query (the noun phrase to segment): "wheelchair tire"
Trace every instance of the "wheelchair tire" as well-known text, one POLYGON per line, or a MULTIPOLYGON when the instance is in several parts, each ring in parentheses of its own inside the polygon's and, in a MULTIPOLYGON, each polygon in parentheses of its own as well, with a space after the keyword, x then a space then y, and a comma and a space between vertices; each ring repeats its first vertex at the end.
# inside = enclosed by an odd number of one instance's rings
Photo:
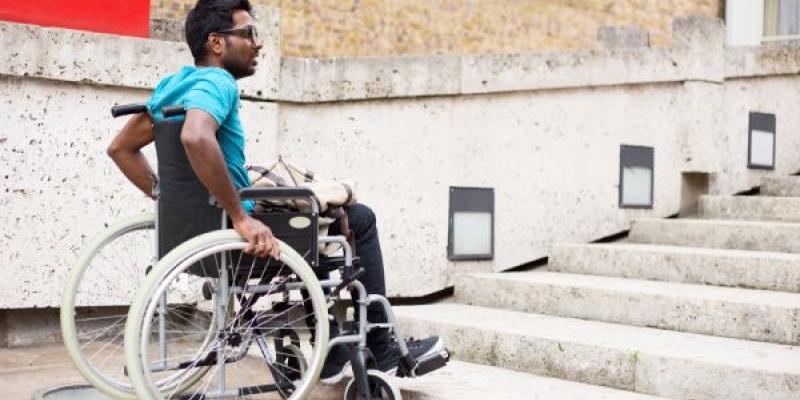
POLYGON ((122 367, 124 352, 122 337, 128 313, 127 307, 132 301, 137 287, 155 263, 155 226, 154 213, 146 213, 123 220, 112 226, 86 246, 71 272, 64 291, 60 313, 61 331, 65 346, 76 368, 87 381, 100 391, 114 398, 135 400, 137 396, 122 367), (104 305, 111 309, 112 315, 84 316, 76 312, 76 307, 104 305), (92 329, 85 329, 87 324, 93 324, 92 329), (115 260, 112 256, 119 256, 123 261, 115 260), (107 273, 112 267, 116 274, 107 273))
MULTIPOLYGON (((187 385, 179 384, 181 397, 202 398, 207 390, 214 387, 219 377, 224 376, 226 387, 240 384, 244 393, 253 388, 251 366, 264 367, 265 360, 270 369, 274 369, 274 357, 257 358, 249 348, 255 337, 267 337, 274 324, 286 318, 288 324, 304 321, 308 315, 289 320, 291 313, 287 311, 275 314, 251 308, 236 310, 228 306, 224 326, 210 343, 193 344, 190 335, 197 323, 195 319, 186 324, 183 331, 174 323, 165 335, 167 343, 175 344, 178 350, 170 353, 167 359, 160 359, 152 343, 154 322, 158 316, 172 322, 185 318, 185 309, 225 309, 214 300, 210 307, 202 292, 208 279, 217 279, 214 274, 198 275, 198 265, 205 271, 208 262, 218 263, 212 270, 220 271, 221 260, 234 259, 247 244, 234 230, 221 230, 200 235, 178 246, 160 260, 137 293, 129 312, 125 333, 125 354, 129 377, 139 398, 157 400, 178 395, 177 390, 171 393, 159 389, 158 381, 162 378, 161 373, 184 367, 207 366, 211 371, 189 391, 187 385), (224 357, 223 372, 218 371, 217 357, 224 357), (172 364, 164 369, 150 366, 172 364)), ((305 355, 304 375, 301 380, 293 381, 290 399, 303 399, 310 393, 321 371, 328 342, 328 324, 326 299, 315 275, 304 259, 285 243, 281 242, 281 268, 268 274, 266 267, 259 277, 251 277, 255 268, 251 265, 247 276, 236 276, 243 269, 226 267, 234 276, 231 282, 245 282, 240 295, 247 294, 251 279, 259 279, 258 287, 268 287, 265 303, 272 305, 271 295, 297 298, 301 288, 308 293, 307 297, 302 297, 299 304, 310 302, 315 323, 305 334, 311 349, 305 355)), ((238 299, 229 293, 228 301, 238 299)), ((222 318, 217 312, 211 318, 222 318)), ((270 373, 257 375, 270 377, 270 373)))
MULTIPOLYGON (((367 372, 370 389, 370 398, 374 400, 403 400, 399 389, 392 381, 388 374, 378 370, 370 369, 367 372)), ((346 386, 344 394, 344 400, 359 400, 361 396, 354 379, 350 379, 346 386)))
MULTIPOLYGON (((101 318, 101 322, 109 321, 95 337, 87 338, 83 337, 78 327, 83 322, 81 317, 77 317, 76 308, 84 305, 83 292, 90 296, 94 294, 91 289, 97 290, 98 282, 93 282, 96 274, 101 280, 100 271, 109 264, 101 262, 107 257, 105 253, 115 250, 130 251, 136 252, 143 249, 131 249, 131 247, 147 246, 146 240, 154 240, 154 215, 150 213, 129 218, 111 227, 85 247, 80 258, 72 269, 65 288, 60 315, 62 336, 66 348, 77 369, 85 379, 99 390, 110 396, 125 399, 136 399, 135 394, 132 387, 123 376, 105 370, 104 363, 105 356, 99 360, 94 353, 98 350, 86 348, 98 339, 111 335, 112 341, 118 334, 113 330, 123 328, 128 314, 125 310, 116 315, 90 318, 101 318), (88 285, 95 288, 84 287, 88 285)), ((136 254, 130 264, 135 264, 144 260, 147 264, 140 267, 146 268, 154 263, 154 251, 150 245, 148 254, 136 254)), ((119 303, 126 303, 123 298, 119 303)), ((128 265, 136 269, 136 265, 128 265)))

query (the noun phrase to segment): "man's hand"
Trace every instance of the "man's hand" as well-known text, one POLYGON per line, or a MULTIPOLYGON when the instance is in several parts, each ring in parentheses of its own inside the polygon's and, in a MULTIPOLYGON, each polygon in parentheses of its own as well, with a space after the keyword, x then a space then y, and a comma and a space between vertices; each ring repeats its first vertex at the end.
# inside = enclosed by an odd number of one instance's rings
POLYGON ((207 112, 197 109, 188 109, 181 134, 181 140, 192 168, 203 184, 226 211, 233 223, 235 230, 249 243, 244 252, 261 257, 271 256, 277 259, 280 255, 280 250, 278 242, 269 228, 258 220, 254 219, 245 213, 238 195, 229 177, 227 168, 216 135, 218 127, 216 120, 207 112))
POLYGON ((238 222, 234 221, 234 228, 244 239, 248 241, 248 245, 244 250, 245 253, 253 254, 262 258, 270 256, 276 260, 280 258, 280 249, 278 241, 273 235, 270 229, 260 221, 245 214, 244 218, 240 219, 238 222))

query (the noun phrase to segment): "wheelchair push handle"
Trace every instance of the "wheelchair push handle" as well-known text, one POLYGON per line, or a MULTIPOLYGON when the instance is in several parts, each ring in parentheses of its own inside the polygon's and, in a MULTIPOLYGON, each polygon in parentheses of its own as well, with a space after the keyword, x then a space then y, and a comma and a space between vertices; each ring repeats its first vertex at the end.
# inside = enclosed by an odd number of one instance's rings
POLYGON ((142 113, 147 111, 147 105, 144 103, 134 103, 132 104, 116 105, 111 108, 111 113, 114 118, 125 115, 142 113))
POLYGON ((186 111, 183 105, 174 105, 170 106, 166 106, 161 109, 164 117, 167 118, 176 116, 183 115, 187 112, 186 111))
MULTIPOLYGON (((116 105, 111 108, 111 113, 114 118, 125 115, 136 114, 148 111, 146 103, 131 103, 133 104, 116 105)), ((173 105, 171 106, 166 106, 162 108, 162 112, 165 118, 181 115, 185 114, 186 111, 182 105, 173 105)))

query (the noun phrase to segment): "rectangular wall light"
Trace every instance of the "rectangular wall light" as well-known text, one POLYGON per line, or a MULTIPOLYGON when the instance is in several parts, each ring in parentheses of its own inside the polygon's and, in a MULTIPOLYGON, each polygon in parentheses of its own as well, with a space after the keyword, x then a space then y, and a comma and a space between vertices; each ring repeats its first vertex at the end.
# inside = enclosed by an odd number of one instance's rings
POLYGON ((449 200, 448 258, 450 260, 488 260, 493 259, 494 251, 494 192, 492 188, 457 187, 450 187, 449 200))
POLYGON ((651 209, 653 205, 654 179, 654 149, 649 147, 621 145, 620 152, 619 193, 619 206, 622 208, 636 208, 651 209))
POLYGON ((776 118, 774 114, 755 112, 749 112, 748 142, 748 168, 753 169, 760 169, 773 170, 775 166, 775 148, 776 126, 776 118))

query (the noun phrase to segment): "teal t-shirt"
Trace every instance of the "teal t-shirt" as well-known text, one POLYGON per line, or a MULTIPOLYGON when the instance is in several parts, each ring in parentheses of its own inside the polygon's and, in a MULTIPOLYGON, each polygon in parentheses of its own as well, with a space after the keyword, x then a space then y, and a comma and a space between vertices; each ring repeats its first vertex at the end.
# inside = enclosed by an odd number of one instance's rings
MULTIPOLYGON (((166 77, 158 85, 147 103, 149 111, 154 121, 163 120, 162 107, 173 105, 183 105, 185 109, 199 109, 208 113, 217 121, 219 128, 217 135, 230 178, 237 190, 250 186, 250 180, 245 167, 245 137, 239 114, 240 101, 236 79, 225 69, 214 67, 205 67, 185 66, 177 73, 166 77)), ((246 212, 252 212, 254 205, 253 201, 242 201, 246 212)))

